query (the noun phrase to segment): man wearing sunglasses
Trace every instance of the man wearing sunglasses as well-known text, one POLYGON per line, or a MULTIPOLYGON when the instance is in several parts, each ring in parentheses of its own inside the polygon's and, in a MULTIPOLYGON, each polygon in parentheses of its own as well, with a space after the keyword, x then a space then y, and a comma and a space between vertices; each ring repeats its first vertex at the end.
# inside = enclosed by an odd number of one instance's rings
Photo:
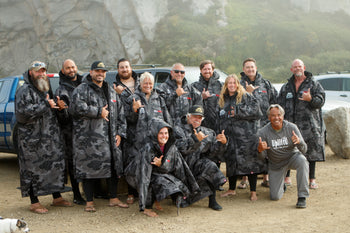
POLYGON ((165 99, 168 110, 171 116, 174 123, 183 116, 187 114, 190 107, 194 105, 202 105, 202 98, 200 92, 190 85, 189 86, 185 76, 185 67, 180 63, 175 63, 172 67, 171 71, 171 75, 166 81, 156 88, 156 90, 160 96, 161 96, 165 99))
POLYGON ((40 214, 48 213, 48 209, 39 202, 38 196, 52 194, 53 198, 52 206, 72 206, 72 204, 62 198, 60 192, 64 191, 64 173, 65 167, 63 146, 61 138, 60 130, 56 116, 56 111, 59 108, 54 101, 49 81, 46 75, 47 68, 45 63, 38 61, 34 61, 23 75, 25 83, 17 90, 15 100, 15 112, 18 125, 18 156, 20 168, 21 193, 23 198, 29 196, 31 201, 30 211, 40 214))

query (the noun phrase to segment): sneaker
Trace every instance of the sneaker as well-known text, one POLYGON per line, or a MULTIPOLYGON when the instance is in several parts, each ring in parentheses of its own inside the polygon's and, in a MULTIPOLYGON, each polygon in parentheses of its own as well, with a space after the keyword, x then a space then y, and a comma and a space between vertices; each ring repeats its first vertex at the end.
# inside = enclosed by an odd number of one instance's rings
POLYGON ((296 208, 306 208, 306 198, 304 197, 299 197, 296 205, 296 208))

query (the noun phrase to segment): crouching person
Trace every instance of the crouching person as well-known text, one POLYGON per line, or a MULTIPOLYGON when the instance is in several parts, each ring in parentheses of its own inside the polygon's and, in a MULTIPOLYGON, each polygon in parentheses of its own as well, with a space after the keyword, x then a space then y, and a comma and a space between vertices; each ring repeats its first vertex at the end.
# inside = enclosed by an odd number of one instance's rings
POLYGON ((202 121, 204 118, 204 111, 202 106, 198 105, 193 105, 189 110, 188 114, 181 119, 181 121, 177 122, 175 129, 176 140, 176 144, 194 175, 198 184, 199 184, 201 190, 198 195, 193 195, 187 199, 187 203, 191 204, 204 198, 209 196, 209 208, 216 210, 220 210, 223 208, 216 202, 216 190, 226 182, 226 179, 224 175, 217 166, 213 160, 218 160, 223 161, 221 156, 226 149, 227 141, 223 130, 220 134, 216 135, 214 131, 208 128, 201 126, 202 121))
POLYGON ((268 171, 270 182, 270 198, 273 200, 277 200, 281 199, 285 190, 284 179, 288 170, 294 168, 297 172, 297 180, 298 200, 296 206, 298 208, 306 208, 306 199, 309 195, 308 181, 309 167, 308 161, 303 154, 307 151, 307 146, 299 130, 296 125, 284 120, 284 110, 279 104, 271 105, 270 106, 267 111, 268 118, 270 122, 258 131, 259 143, 258 148, 259 156, 263 158, 268 158, 269 162, 269 171, 268 171))
POLYGON ((187 164, 175 145, 175 141, 172 132, 172 127, 161 119, 153 119, 150 124, 151 135, 148 139, 148 141, 140 150, 139 154, 128 166, 125 170, 126 179, 130 185, 136 188, 139 192, 139 206, 141 211, 148 216, 157 218, 158 214, 151 209, 155 201, 159 202, 169 196, 171 196, 179 211, 180 206, 191 193, 199 193, 199 187, 187 164))

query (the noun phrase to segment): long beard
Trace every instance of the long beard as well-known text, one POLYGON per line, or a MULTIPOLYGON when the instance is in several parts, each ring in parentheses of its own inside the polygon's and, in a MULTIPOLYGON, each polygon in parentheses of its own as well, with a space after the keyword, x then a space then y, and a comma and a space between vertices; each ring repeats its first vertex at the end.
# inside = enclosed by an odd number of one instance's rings
POLYGON ((49 80, 48 79, 44 79, 38 78, 40 79, 36 79, 34 82, 35 87, 40 91, 43 92, 48 92, 50 87, 49 82, 49 80))

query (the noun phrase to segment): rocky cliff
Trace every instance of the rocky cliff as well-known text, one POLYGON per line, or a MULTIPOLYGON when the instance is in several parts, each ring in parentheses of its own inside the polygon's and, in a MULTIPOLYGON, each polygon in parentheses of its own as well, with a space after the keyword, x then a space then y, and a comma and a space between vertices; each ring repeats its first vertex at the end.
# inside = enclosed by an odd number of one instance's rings
MULTIPOLYGON (((129 0, 125 1, 119 0, 30 0, 0 0, 0 77, 23 73, 32 60, 41 60, 49 63, 49 71, 56 72, 60 69, 63 59, 70 58, 76 61, 80 68, 86 67, 95 60, 99 59, 110 65, 114 65, 119 58, 127 57, 134 63, 142 63, 147 53, 152 47, 152 42, 156 32, 157 25, 170 11, 169 3, 176 4, 176 1, 187 4, 193 15, 206 14, 208 10, 214 7, 218 19, 217 25, 224 28, 227 24, 227 18, 225 14, 225 8, 228 0, 129 0)), ((291 3, 308 11, 312 10, 329 11, 343 9, 350 14, 350 0, 338 0, 334 1, 322 0, 290 0, 291 3)), ((264 0, 267 4, 270 0, 264 0)))
MULTIPOLYGON (((67 58, 73 58, 80 66, 86 66, 98 59, 113 66, 119 58, 126 57, 131 59, 133 63, 142 63, 147 45, 153 40, 157 24, 168 12, 168 0, 88 0, 84 1, 74 0, 52 0, 48 1, 42 0, 0 0, 0 73, 1 77, 13 74, 22 74, 32 60, 41 60, 49 63, 49 71, 58 71, 63 60, 67 58)), ((194 8, 193 14, 205 14, 208 8, 217 3, 223 7, 226 0, 202 0, 200 8, 197 1, 187 1, 190 7, 194 8)))

